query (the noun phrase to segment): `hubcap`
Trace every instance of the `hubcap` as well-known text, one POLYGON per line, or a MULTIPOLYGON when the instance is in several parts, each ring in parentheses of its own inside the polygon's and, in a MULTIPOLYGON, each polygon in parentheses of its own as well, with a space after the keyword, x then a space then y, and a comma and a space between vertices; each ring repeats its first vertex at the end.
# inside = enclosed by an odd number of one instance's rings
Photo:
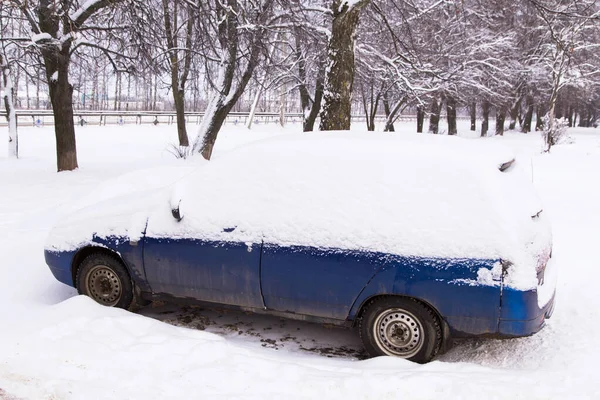
POLYGON ((109 267, 102 265, 98 265, 91 269, 86 278, 87 293, 97 302, 107 306, 113 306, 117 304, 121 297, 122 291, 121 283, 119 278, 109 267))
POLYGON ((380 349, 388 355, 405 358, 409 358, 415 355, 423 346, 423 328, 420 322, 414 315, 407 311, 402 309, 389 309, 381 313, 377 318, 373 327, 373 334, 380 349))

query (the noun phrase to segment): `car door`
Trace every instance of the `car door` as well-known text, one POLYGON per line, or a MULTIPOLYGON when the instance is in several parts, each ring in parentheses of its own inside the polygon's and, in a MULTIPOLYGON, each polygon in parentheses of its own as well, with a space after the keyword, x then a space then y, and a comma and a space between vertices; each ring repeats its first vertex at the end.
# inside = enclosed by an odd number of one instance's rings
POLYGON ((264 308, 260 290, 260 257, 262 243, 242 242, 228 239, 228 235, 234 235, 235 228, 225 226, 217 239, 206 238, 201 229, 201 224, 184 224, 185 220, 201 221, 202 217, 200 210, 190 210, 180 222, 173 220, 170 225, 166 225, 164 216, 157 213, 151 216, 148 221, 147 232, 144 243, 144 266, 148 283, 154 293, 162 293, 180 297, 192 298, 209 302, 255 308, 264 308))
POLYGON ((342 320, 346 319, 355 300, 380 267, 385 264, 385 256, 377 253, 331 249, 321 249, 310 247, 288 247, 264 244, 261 265, 262 288, 266 309, 342 320))

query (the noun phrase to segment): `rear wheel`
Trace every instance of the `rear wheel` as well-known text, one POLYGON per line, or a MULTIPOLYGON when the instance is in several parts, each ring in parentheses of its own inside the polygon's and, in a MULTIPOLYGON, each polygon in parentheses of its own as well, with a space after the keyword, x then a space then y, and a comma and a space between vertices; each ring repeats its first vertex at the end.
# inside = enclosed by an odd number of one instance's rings
POLYGON ((359 321, 359 332, 364 345, 369 355, 374 357, 384 355, 394 356, 421 363, 429 362, 439 352, 442 342, 442 332, 438 318, 430 308, 415 300, 401 297, 386 296, 372 300, 366 307, 359 321))
POLYGON ((133 286, 129 275, 121 261, 117 258, 111 255, 100 253, 94 253, 85 258, 78 268, 76 279, 76 285, 79 293, 88 296, 100 304, 107 306, 128 309, 133 306, 133 286))

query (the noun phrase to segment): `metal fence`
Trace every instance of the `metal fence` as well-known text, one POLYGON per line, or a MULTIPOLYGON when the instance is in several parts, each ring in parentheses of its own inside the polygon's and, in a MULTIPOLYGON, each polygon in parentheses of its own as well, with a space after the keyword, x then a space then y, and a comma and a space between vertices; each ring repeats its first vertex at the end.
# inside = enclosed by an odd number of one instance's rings
MULTIPOLYGON (((74 110, 74 120, 77 125, 94 125, 98 126, 105 125, 122 125, 139 124, 170 125, 176 123, 176 113, 172 111, 102 111, 74 110)), ((54 121, 52 110, 16 110, 18 126, 54 126, 54 121)), ((277 113, 263 113, 255 113, 253 124, 260 124, 279 123, 281 116, 277 113)), ((241 112, 230 112, 224 123, 245 125, 248 121, 249 113, 241 112)), ((191 124, 201 124, 204 112, 186 112, 186 123, 191 124)), ((284 123, 302 123, 302 113, 289 113, 284 115, 284 123)), ((406 114, 398 117, 397 121, 416 121, 416 115, 406 114)), ((351 118, 353 122, 358 123, 367 121, 364 115, 353 115, 351 118)), ((385 115, 379 115, 375 117, 377 123, 383 123, 386 119, 385 115)), ((0 126, 6 126, 7 122, 5 118, 0 118, 0 126)), ((457 119, 468 119, 468 116, 458 116, 457 119)))

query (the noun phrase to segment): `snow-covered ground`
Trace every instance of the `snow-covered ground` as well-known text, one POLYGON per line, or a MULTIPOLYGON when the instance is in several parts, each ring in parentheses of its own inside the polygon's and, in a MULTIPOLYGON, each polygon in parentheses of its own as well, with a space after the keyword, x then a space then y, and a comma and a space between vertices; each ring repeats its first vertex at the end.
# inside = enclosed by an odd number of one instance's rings
MULTIPOLYGON (((51 399, 278 398, 440 398, 600 398, 596 363, 600 358, 600 299, 597 292, 599 260, 595 258, 600 228, 600 129, 571 129, 575 143, 555 147, 550 155, 540 155, 541 140, 538 134, 511 134, 494 139, 512 147, 525 160, 531 159, 533 178, 554 226, 554 259, 560 267, 556 311, 544 330, 529 338, 506 340, 473 340, 457 342, 449 352, 430 364, 418 365, 401 359, 383 358, 363 360, 359 342, 352 331, 241 313, 173 307, 169 305, 145 308, 138 314, 102 307, 54 280, 43 260, 43 247, 49 228, 60 219, 69 203, 90 195, 105 180, 142 168, 180 164, 167 149, 176 139, 175 126, 91 126, 78 129, 79 171, 56 174, 53 128, 24 128, 20 130, 20 160, 7 160, 5 139, 0 142, 0 367, 0 399, 51 399)), ((299 130, 298 124, 282 130, 273 125, 259 125, 248 131, 241 127, 227 126, 218 140, 214 157, 246 142, 299 130)), ((396 128, 401 129, 414 130, 413 124, 408 123, 396 128)), ((0 128, 0 138, 6 138, 6 128, 0 128)), ((468 135, 466 124, 460 131, 468 135)))

